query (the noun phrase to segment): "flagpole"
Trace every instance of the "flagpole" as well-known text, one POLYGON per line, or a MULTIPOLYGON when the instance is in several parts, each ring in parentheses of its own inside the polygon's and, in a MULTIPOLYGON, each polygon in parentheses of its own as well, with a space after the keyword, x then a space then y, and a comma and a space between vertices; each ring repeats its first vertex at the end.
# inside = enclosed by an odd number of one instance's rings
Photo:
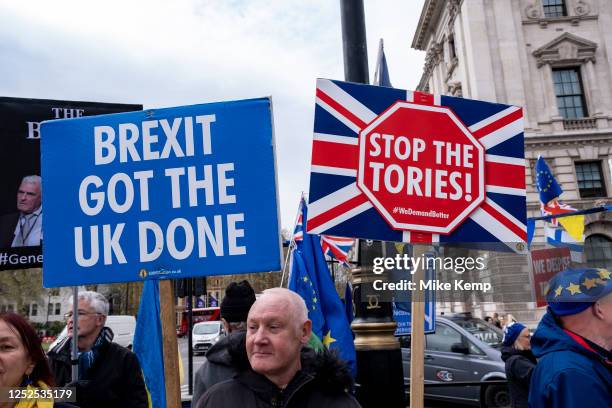
MULTIPOLYGON (((301 211, 302 200, 304 199, 304 193, 302 190, 299 202, 298 209, 294 222, 293 227, 291 230, 291 237, 287 252, 283 266, 283 269, 281 278, 280 287, 283 287, 283 283, 286 271, 288 258, 292 248, 295 243, 295 233, 294 233, 301 211)), ((303 220, 303 225, 304 227, 305 220, 303 220)), ((305 233, 305 226, 303 230, 305 233)))
POLYGON ((78 300, 79 286, 73 286, 73 310, 72 314, 73 324, 73 330, 71 342, 71 377, 73 382, 78 380, 78 300))
POLYGON ((601 207, 596 207, 589 209, 583 210, 579 210, 572 212, 536 217, 531 217, 527 220, 541 221, 539 220, 546 221, 556 218, 570 217, 570 216, 591 214, 595 213, 608 211, 612 210, 612 206, 599 206, 601 207))
POLYGON ((380 76, 382 63, 383 49, 384 45, 383 43, 383 39, 381 38, 379 42, 379 48, 377 58, 376 68, 375 69, 374 80, 373 84, 379 86, 381 86, 381 80, 380 76))

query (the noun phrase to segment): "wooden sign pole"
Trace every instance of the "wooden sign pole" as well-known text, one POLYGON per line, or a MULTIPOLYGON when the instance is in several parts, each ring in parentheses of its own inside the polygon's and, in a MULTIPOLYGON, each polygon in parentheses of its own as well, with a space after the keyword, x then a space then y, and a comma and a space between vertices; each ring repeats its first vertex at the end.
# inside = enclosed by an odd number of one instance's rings
POLYGON ((166 392, 166 408, 181 408, 180 385, 178 363, 179 356, 178 351, 176 328, 176 321, 175 302, 173 294, 172 281, 168 280, 161 280, 159 284, 160 288, 160 315, 162 326, 162 331, 164 363, 165 386, 166 392))
MULTIPOLYGON (((425 277, 425 268, 421 261, 413 274, 412 280, 416 285, 415 290, 412 291, 411 314, 411 339, 410 362, 410 408, 424 408, 424 350, 425 346, 424 329, 424 291, 420 289, 421 282, 425 277)), ((425 245, 413 245, 413 255, 414 259, 423 258, 427 248, 425 245)))

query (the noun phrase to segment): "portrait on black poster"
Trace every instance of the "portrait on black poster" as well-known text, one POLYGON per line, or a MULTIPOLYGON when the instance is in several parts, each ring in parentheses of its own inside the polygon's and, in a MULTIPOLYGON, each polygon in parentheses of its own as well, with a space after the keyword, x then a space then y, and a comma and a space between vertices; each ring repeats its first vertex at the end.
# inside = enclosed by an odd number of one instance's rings
POLYGON ((21 269, 42 266, 42 247, 44 240, 43 226, 44 208, 44 181, 40 176, 40 123, 47 120, 76 118, 86 116, 142 110, 142 105, 68 101, 18 98, 0 97, 0 270, 9 269, 21 269))

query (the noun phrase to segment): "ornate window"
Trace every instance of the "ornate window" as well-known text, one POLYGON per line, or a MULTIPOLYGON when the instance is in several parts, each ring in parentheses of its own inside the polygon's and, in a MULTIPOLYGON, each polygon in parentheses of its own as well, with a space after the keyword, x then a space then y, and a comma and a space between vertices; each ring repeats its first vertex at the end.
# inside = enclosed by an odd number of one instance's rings
POLYGON ((555 18, 560 17, 567 16, 567 12, 564 0, 543 0, 543 4, 544 16, 547 18, 555 18))
POLYGON ((555 68, 558 67, 577 66, 585 63, 589 61, 595 62, 595 57, 597 44, 589 40, 582 38, 570 33, 564 33, 533 52, 538 68, 548 64, 555 68))
POLYGON ((558 109, 561 116, 566 119, 571 119, 587 117, 586 105, 584 95, 580 72, 580 68, 564 68, 560 69, 553 69, 552 73, 558 109))
POLYGON ((606 192, 604 182, 600 161, 591 161, 587 162, 576 162, 575 165, 579 191, 581 198, 604 197, 606 196, 606 192))
POLYGON ((585 251, 587 264, 592 267, 603 268, 612 268, 612 240, 601 234, 589 235, 585 240, 585 251))

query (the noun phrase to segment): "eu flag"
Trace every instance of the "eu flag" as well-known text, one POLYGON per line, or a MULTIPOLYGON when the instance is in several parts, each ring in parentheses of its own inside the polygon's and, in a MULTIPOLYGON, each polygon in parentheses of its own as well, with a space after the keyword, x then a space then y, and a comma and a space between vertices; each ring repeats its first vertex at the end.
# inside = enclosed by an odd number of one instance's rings
MULTIPOLYGON (((319 237, 304 232, 301 241, 297 242, 292 252, 292 268, 288 288, 298 293, 305 300, 309 313, 309 318, 313 323, 313 331, 321 340, 324 346, 330 349, 336 349, 340 357, 348 363, 354 376, 356 372, 356 357, 352 332, 341 300, 337 293, 324 257, 319 237)), ((307 204, 302 200, 301 207, 302 220, 307 220, 307 204)))
MULTIPOLYGON (((563 191, 552 174, 543 158, 539 155, 536 165, 536 175, 537 187, 539 192, 543 215, 558 215, 572 213, 578 210, 566 204, 561 203, 557 199, 563 191)), ((551 224, 556 226, 560 223, 575 242, 584 242, 584 215, 576 215, 563 217, 550 220, 551 224)))
POLYGON ((545 161, 540 155, 537 160, 535 169, 536 173, 536 178, 537 186, 542 204, 545 205, 555 198, 559 197, 563 190, 557 182, 545 161))
POLYGON ((134 352, 138 357, 153 408, 166 408, 165 382, 163 359, 163 350, 161 334, 160 306, 159 297, 159 286, 157 280, 145 280, 139 307, 138 316, 134 337, 133 348, 134 352))

